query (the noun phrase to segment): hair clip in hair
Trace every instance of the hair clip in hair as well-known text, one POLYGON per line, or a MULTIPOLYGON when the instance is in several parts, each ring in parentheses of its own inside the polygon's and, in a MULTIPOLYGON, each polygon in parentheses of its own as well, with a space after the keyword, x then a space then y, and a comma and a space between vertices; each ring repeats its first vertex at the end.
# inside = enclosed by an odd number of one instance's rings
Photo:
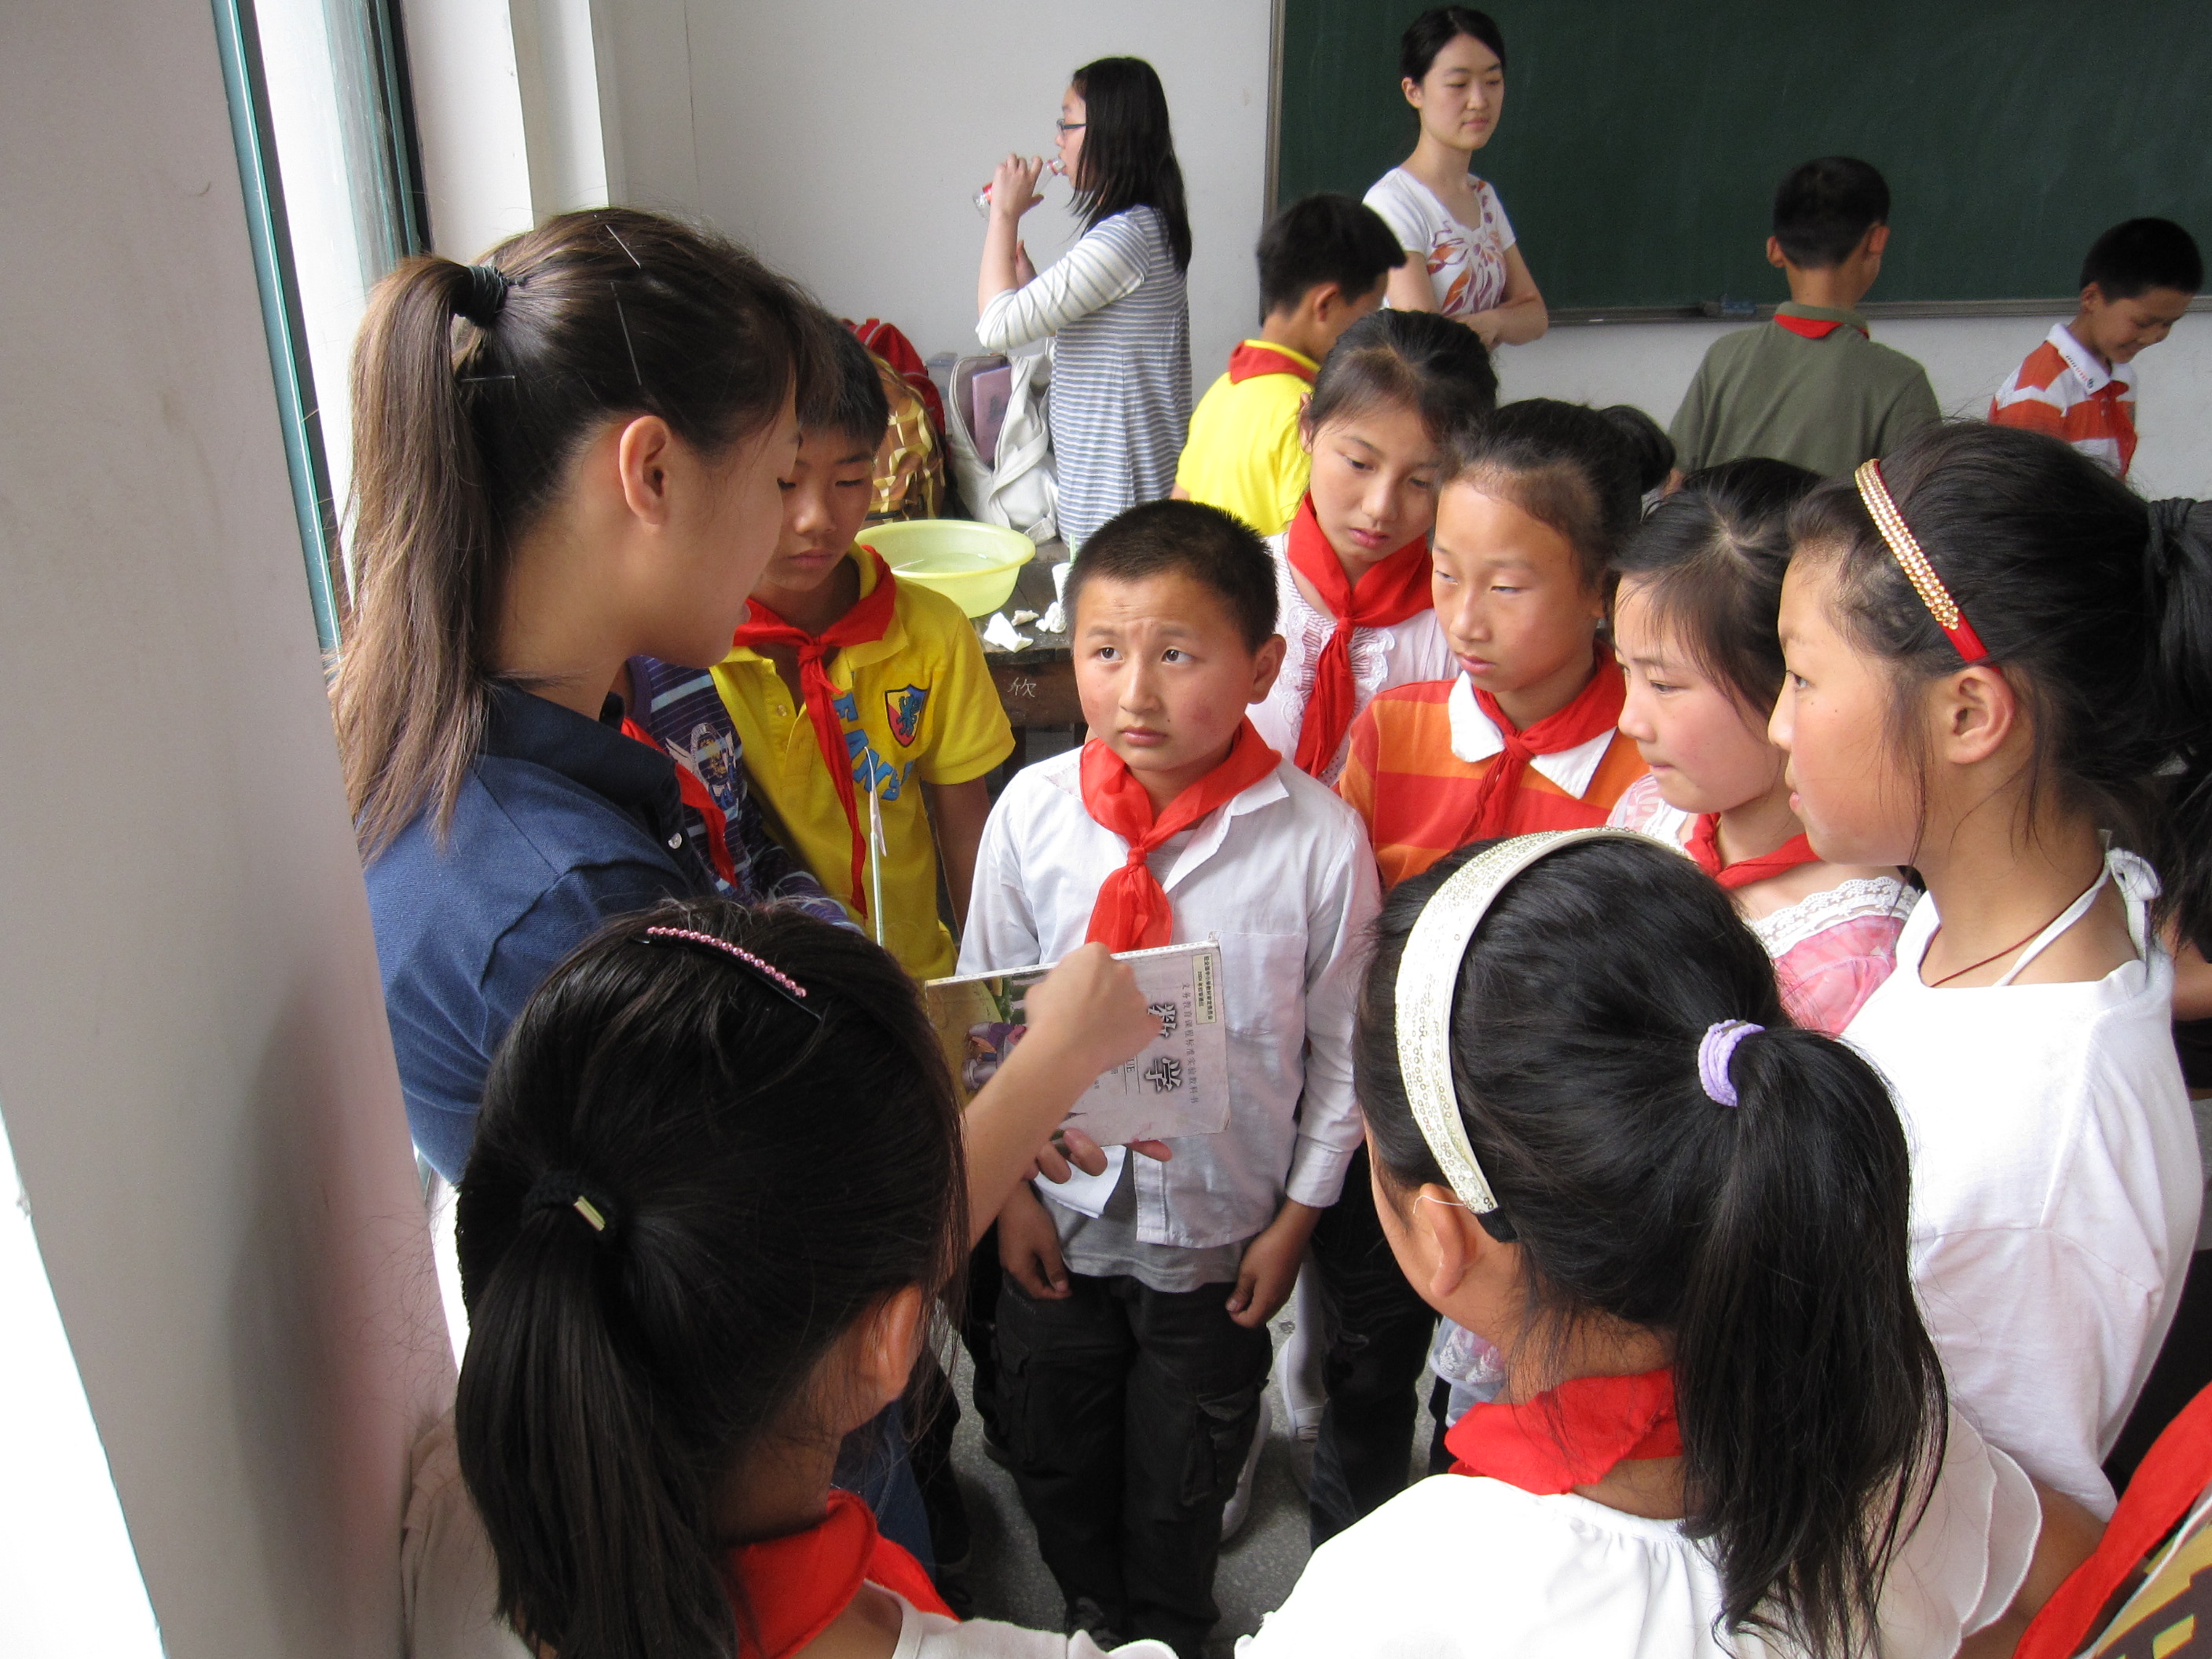
POLYGON ((549 1209, 571 1209, 590 1226, 595 1236, 604 1243, 611 1239, 617 1218, 617 1206, 596 1184, 573 1171, 549 1170, 538 1176, 526 1196, 524 1208, 526 1215, 549 1209))
POLYGON ((1887 488, 1878 460, 1870 459, 1858 466, 1853 477, 1861 497, 1889 550, 1929 613, 1969 667, 1988 661, 1990 654, 1928 560, 1887 488))
POLYGON ((1633 831, 1593 828, 1527 835, 1496 843, 1458 868, 1428 900, 1408 936, 1396 975, 1395 997, 1397 1056, 1409 1106, 1427 1146, 1456 1196, 1497 1238, 1510 1239, 1513 1231, 1496 1212, 1499 1205, 1468 1138, 1452 1075, 1450 1015, 1457 980, 1468 945, 1490 905, 1515 877, 1545 855, 1579 842, 1635 836, 1633 831))
POLYGON ((1767 1029, 1753 1022, 1732 1019, 1717 1022, 1707 1028, 1699 1042, 1697 1061, 1700 1084, 1705 1093, 1715 1103, 1729 1108, 1740 1107, 1740 1097, 1729 1073, 1735 1050, 1747 1038, 1767 1029))
POLYGON ((734 961, 773 989, 793 1006, 818 1022, 823 1018, 820 1010, 810 1003, 808 990, 767 961, 732 941, 702 931, 657 925, 645 929, 641 943, 670 945, 712 951, 734 961))

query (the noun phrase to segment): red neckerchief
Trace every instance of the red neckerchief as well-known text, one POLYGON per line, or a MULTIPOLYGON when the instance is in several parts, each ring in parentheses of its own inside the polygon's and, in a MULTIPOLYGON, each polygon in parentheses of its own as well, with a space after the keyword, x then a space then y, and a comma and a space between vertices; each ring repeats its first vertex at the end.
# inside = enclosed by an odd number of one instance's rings
POLYGON ((757 599, 750 601, 748 620, 736 629, 732 645, 758 650, 763 645, 789 645, 798 651, 801 696, 848 823, 851 838, 851 902, 857 914, 867 915, 863 879, 868 844, 857 804, 851 756, 834 705, 837 694, 823 666, 825 653, 832 649, 880 641, 890 623, 895 602, 896 580, 879 554, 864 544, 861 549, 873 562, 876 574, 874 587, 819 636, 791 625, 757 599))
POLYGON ((1304 576, 1336 624, 1316 665, 1314 689, 1302 719, 1294 763, 1307 774, 1318 776, 1334 757, 1355 714, 1356 689, 1350 647, 1356 629, 1391 627, 1431 607, 1431 562, 1425 533, 1401 546, 1364 571, 1356 586, 1347 579, 1340 559, 1320 527, 1310 493, 1302 501, 1287 532, 1286 556, 1293 569, 1304 576))
POLYGON ((1564 752, 1581 746, 1616 726, 1625 702, 1625 678, 1620 668, 1601 652, 1598 653, 1591 678, 1568 705, 1524 730, 1516 728, 1490 692, 1475 690, 1475 701, 1501 733, 1504 744, 1478 787, 1468 827, 1461 838, 1461 844, 1506 834, 1515 794, 1530 762, 1538 755, 1564 752))
POLYGON ((1784 873, 1800 866, 1820 861, 1802 831, 1767 854, 1723 865, 1717 842, 1718 815, 1705 814, 1695 817, 1685 850, 1725 889, 1735 890, 1784 873))
POLYGON ((1121 757, 1098 738, 1086 742, 1079 759, 1082 802, 1095 821, 1129 843, 1127 861, 1100 884, 1085 942, 1102 941, 1116 952, 1165 945, 1171 941, 1173 921, 1170 901, 1146 862, 1151 852, 1273 772, 1281 759, 1245 719, 1222 763, 1182 791, 1156 818, 1150 797, 1121 757))
POLYGON ((742 1622, 741 1659, 784 1659, 821 1635, 848 1606, 865 1581, 896 1592, 921 1611, 954 1617, 918 1560, 902 1546, 880 1537, 874 1516, 863 1501, 851 1492, 832 1489, 823 1520, 801 1532, 735 1548, 727 1553, 729 1573, 743 1593, 748 1620, 742 1622))
MULTIPOLYGON (((670 755, 674 765, 681 802, 698 813, 705 827, 708 855, 718 875, 733 889, 737 884, 734 860, 726 843, 726 817, 704 781, 690 766, 670 755)), ((623 734, 665 756, 669 752, 634 720, 625 718, 621 727, 623 734)))
POLYGON ((1868 330, 1858 325, 1848 324, 1843 319, 1821 319, 1799 317, 1777 312, 1771 319, 1777 325, 1792 333, 1808 339, 1816 340, 1826 338, 1839 328, 1847 325, 1856 328, 1864 336, 1870 337, 1868 330))
POLYGON ((1289 354, 1288 349, 1262 341, 1245 340, 1231 352, 1227 372, 1232 386, 1265 374, 1288 374, 1310 385, 1316 379, 1316 369, 1289 354))
POLYGON ((1641 1375, 1576 1377, 1520 1405, 1495 1402, 1474 1405, 1445 1435, 1445 1445, 1456 1457, 1452 1474, 1493 1478, 1535 1495, 1557 1495, 1601 1480, 1620 1462, 1679 1456, 1683 1450, 1670 1370, 1662 1369, 1641 1375))

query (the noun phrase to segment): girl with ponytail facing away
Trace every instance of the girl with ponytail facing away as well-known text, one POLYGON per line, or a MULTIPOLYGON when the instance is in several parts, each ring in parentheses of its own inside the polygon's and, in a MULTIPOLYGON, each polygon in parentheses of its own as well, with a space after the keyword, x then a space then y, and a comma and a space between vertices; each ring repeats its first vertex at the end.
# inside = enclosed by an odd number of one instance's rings
POLYGON ((1455 1472, 1423 1481, 1321 1548, 1283 1607, 1241 1649, 1245 1659, 1395 1654, 1847 1655, 1909 1659, 2008 1649, 2020 1625, 2094 1541, 2095 1527, 2063 1499, 2046 1496, 1947 1403, 1942 1370, 1916 1309, 1907 1258, 1907 1146, 1878 1076, 1840 1042, 1789 1024, 1766 954, 1717 885, 1676 854, 1632 833, 1595 828, 1477 844, 1399 885, 1386 905, 1362 1001, 1356 1063, 1383 1231, 1406 1276, 1430 1304, 1496 1347, 1499 1397, 1470 1409, 1448 1436, 1455 1472))
MULTIPOLYGON (((785 908, 760 911, 712 898, 671 903, 607 927, 562 963, 522 1011, 494 1067, 458 1208, 459 1259, 471 1327, 454 1416, 459 1464, 498 1568, 497 1610, 535 1652, 570 1659, 763 1659, 806 1653, 849 1659, 1095 1655, 1089 1640, 954 1622, 913 1556, 879 1537, 866 1508, 830 1485, 840 1443, 905 1391, 937 1298, 974 1241, 973 1223, 1004 1201, 1066 1103, 1030 1085, 1013 1135, 963 1133, 951 1079, 915 988, 890 956, 857 935, 785 908)), ((1156 1027, 1129 969, 1095 945, 1079 952, 1030 994, 1030 1034, 1009 1062, 1092 1075, 1133 1054, 1156 1027)))
POLYGON ((1787 672, 1771 729, 1812 849, 1829 862, 1913 866, 1927 886, 1898 939, 1895 969, 1844 1033, 1890 1080, 1913 1148, 1912 1273, 1955 1399, 1983 1432, 2039 1478, 2106 1516, 2114 1498, 2102 1468, 2171 1325, 2199 1221, 2203 1189, 2196 1134, 2171 1032, 2174 970, 2160 925, 2203 946, 2212 928, 2212 512, 2188 501, 2151 503, 2060 440, 2011 428, 1964 424, 1928 428, 1852 478, 1826 483, 1796 508, 1779 623, 1787 672))

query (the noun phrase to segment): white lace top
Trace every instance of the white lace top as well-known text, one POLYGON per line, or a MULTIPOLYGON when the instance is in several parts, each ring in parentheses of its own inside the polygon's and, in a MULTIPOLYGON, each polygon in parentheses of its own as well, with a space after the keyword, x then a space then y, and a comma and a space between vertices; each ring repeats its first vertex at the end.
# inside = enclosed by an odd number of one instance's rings
MULTIPOLYGON (((1314 606, 1299 590, 1287 557, 1287 530, 1267 539, 1277 568, 1279 629, 1288 646, 1284 665, 1267 699, 1248 711, 1254 725, 1268 744, 1286 758, 1294 758, 1305 710, 1313 693, 1317 660, 1335 629, 1335 618, 1314 606)), ((1350 648, 1355 688, 1354 720, 1379 691, 1402 684, 1451 678, 1459 668, 1432 611, 1427 611, 1387 628, 1355 629, 1350 648)), ((1334 787, 1348 756, 1350 726, 1346 736, 1318 781, 1334 787)))

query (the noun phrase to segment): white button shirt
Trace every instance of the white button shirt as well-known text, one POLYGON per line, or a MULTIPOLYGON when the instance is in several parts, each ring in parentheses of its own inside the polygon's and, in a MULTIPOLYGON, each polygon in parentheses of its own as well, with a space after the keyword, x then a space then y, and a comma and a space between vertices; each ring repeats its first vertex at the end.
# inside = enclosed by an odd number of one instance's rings
MULTIPOLYGON (((1367 930, 1381 903, 1374 860, 1358 816, 1332 793, 1286 762, 1193 826, 1179 851, 1156 851, 1151 862, 1173 907, 1173 943, 1216 939, 1221 947, 1231 1107, 1229 1127, 1218 1134, 1173 1139, 1171 1162, 1133 1158, 1139 1242, 1202 1249, 1247 1241, 1273 1221, 1285 1198, 1318 1207, 1334 1203, 1364 1127, 1352 1091, 1351 1044, 1367 930)), ((1100 884, 1127 860, 1127 843, 1091 817, 1080 798, 1080 749, 1027 768, 1009 784, 990 815, 981 843, 959 967, 963 975, 1055 962, 1083 944, 1100 884)))

